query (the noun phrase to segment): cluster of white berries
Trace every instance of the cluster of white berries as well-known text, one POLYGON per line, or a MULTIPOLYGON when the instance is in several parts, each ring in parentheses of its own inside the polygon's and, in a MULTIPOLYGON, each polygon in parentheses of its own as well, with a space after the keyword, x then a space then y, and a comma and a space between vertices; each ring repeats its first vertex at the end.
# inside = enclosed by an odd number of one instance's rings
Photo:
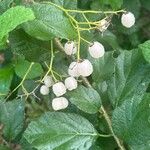
POLYGON ((51 76, 47 76, 45 77, 44 78, 44 85, 42 85, 40 89, 40 93, 43 95, 48 95, 50 91, 49 89, 54 83, 54 82, 51 76))
MULTIPOLYGON (((91 63, 88 59, 83 59, 82 61, 76 62, 75 61, 73 62, 69 65, 68 74, 73 77, 78 77, 80 76, 87 77, 91 75, 93 71, 93 67, 91 63)), ((94 58, 98 58, 103 57, 103 56, 105 52, 104 46, 100 43, 96 41, 94 42, 89 46, 88 50, 90 55, 94 58)), ((65 43, 65 50, 66 54, 68 54, 71 50, 72 52, 71 47, 67 42, 67 46, 65 43)), ((74 41, 70 42, 72 44, 73 42, 74 41)))
POLYGON ((75 78, 71 77, 66 78, 64 84, 63 82, 59 82, 55 83, 54 82, 51 76, 46 76, 44 79, 44 85, 42 85, 40 89, 40 93, 43 95, 48 95, 50 91, 49 89, 52 85, 52 87, 53 92, 56 96, 57 97, 52 100, 52 108, 55 110, 59 110, 67 108, 67 107, 69 104, 68 100, 64 97, 60 97, 65 94, 68 89, 70 91, 76 89, 77 87, 77 80, 75 78))
MULTIPOLYGON (((90 76, 93 72, 93 67, 91 63, 88 59, 84 59, 76 62, 75 61, 70 63, 68 70, 68 75, 69 73, 70 77, 66 78, 64 82, 65 83, 61 82, 54 83, 54 82, 51 76, 46 76, 44 79, 44 85, 42 85, 40 89, 40 93, 43 95, 48 95, 50 91, 49 88, 52 86, 53 93, 57 96, 52 101, 52 106, 54 110, 59 110, 67 108, 67 107, 69 104, 68 100, 64 97, 62 97, 66 92, 68 90, 70 91, 76 89, 77 87, 77 80, 74 78, 81 76, 86 77, 90 76)), ((100 43, 96 41, 89 46, 88 51, 91 56, 91 57, 96 58, 96 59, 104 56, 105 52, 104 46, 100 43)), ((135 23, 135 19, 134 15, 130 12, 127 12, 122 15, 121 20, 122 25, 128 28, 132 27, 135 23)), ((72 55, 76 53, 77 51, 77 46, 75 42, 71 41, 70 41, 64 44, 64 50, 67 55, 72 55)), ((104 26, 106 24, 106 23, 105 19, 102 23, 104 27, 103 30, 106 30, 108 26, 104 26)))

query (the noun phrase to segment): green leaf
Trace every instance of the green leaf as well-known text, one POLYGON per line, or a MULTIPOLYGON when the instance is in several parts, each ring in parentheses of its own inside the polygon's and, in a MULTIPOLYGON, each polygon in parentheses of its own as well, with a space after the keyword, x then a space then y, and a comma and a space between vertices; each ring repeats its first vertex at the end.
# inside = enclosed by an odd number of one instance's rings
POLYGON ((31 146, 32 145, 28 143, 24 137, 20 140, 20 143, 22 150, 37 150, 31 146))
POLYGON ((109 45, 115 50, 120 49, 120 46, 119 46, 117 37, 111 32, 108 30, 106 30, 103 34, 99 35, 98 33, 95 40, 97 40, 97 38, 100 42, 104 43, 105 46, 106 44, 105 49, 107 45, 109 45))
POLYGON ((145 60, 149 62, 150 64, 150 40, 149 40, 144 43, 139 45, 139 48, 142 50, 145 60))
POLYGON ((11 49, 12 52, 18 55, 22 55, 25 56, 26 60, 33 62, 42 62, 46 61, 50 59, 50 54, 49 43, 44 41, 36 40, 38 39, 33 38, 27 34, 22 30, 16 30, 11 33, 9 38, 11 49))
POLYGON ((0 28, 1 26, 0 35, 0 43, 4 37, 8 35, 8 33, 14 29, 19 25, 27 21, 32 20, 35 18, 33 13, 31 9, 27 8, 26 8, 23 6, 18 6, 11 8, 4 13, 0 16, 0 28))
POLYGON ((26 139, 31 145, 39 150, 60 150, 81 149, 88 150, 91 146, 92 144, 96 139, 98 135, 92 124, 89 121, 82 117, 78 115, 69 113, 53 112, 49 112, 47 113, 46 113, 36 121, 32 121, 29 125, 24 134, 24 136, 26 139))
POLYGON ((0 100, 1 100, 8 94, 11 83, 13 76, 13 72, 14 74, 12 66, 9 65, 3 68, 0 68, 0 100))
POLYGON ((131 11, 135 16, 137 18, 140 14, 141 4, 140 0, 131 0, 133 1, 129 0, 124 0, 123 2, 123 6, 121 7, 126 8, 127 11, 131 11))
POLYGON ((4 0, 0 1, 0 14, 1 14, 7 10, 10 6, 12 4, 13 0, 4 0))
POLYGON ((116 106, 123 102, 126 98, 137 94, 136 91, 137 86, 140 85, 141 87, 141 91, 145 92, 149 82, 150 74, 149 75, 150 66, 147 64, 146 63, 142 55, 142 54, 141 50, 137 49, 135 49, 131 51, 125 51, 127 50, 121 51, 121 54, 116 58, 115 63, 115 68, 114 73, 111 78, 107 81, 108 86, 108 90, 107 90, 109 97, 110 100, 113 105, 116 106), (143 83, 145 86, 145 88, 142 87, 143 83))
POLYGON ((144 147, 144 146, 148 145, 148 144, 150 140, 150 117, 150 110, 149 106, 150 100, 150 95, 146 94, 147 95, 141 94, 140 88, 137 88, 137 91, 139 91, 139 94, 135 95, 131 98, 126 100, 120 107, 116 108, 113 114, 112 121, 112 125, 115 133, 122 139, 127 143, 132 146, 136 146, 136 147, 140 146, 144 147))
POLYGON ((141 0, 140 3, 141 1, 142 7, 143 7, 150 11, 150 6, 149 8, 150 4, 150 1, 141 0))
POLYGON ((24 25, 23 23, 23 27, 28 34, 41 40, 47 40, 47 41, 54 38, 54 37, 58 37, 68 39, 76 39, 77 35, 75 30, 72 25, 70 21, 62 10, 48 3, 46 4, 41 4, 35 3, 37 4, 30 5, 30 9, 31 7, 36 17, 35 21, 27 22, 24 25))
POLYGON ((112 9, 117 9, 121 8, 122 4, 123 4, 123 0, 94 0, 92 4, 92 9, 99 9, 97 8, 101 9, 100 8, 104 10, 104 9, 108 9, 109 8, 108 5, 112 7, 112 9))
POLYGON ((49 0, 52 2, 65 8, 70 9, 77 9, 77 0, 68 1, 64 0, 49 0))
POLYGON ((92 88, 87 88, 83 86, 79 86, 77 89, 70 92, 68 94, 70 98, 69 100, 80 109, 85 112, 92 114, 97 113, 99 111, 101 104, 101 99, 98 93, 97 92, 97 91, 92 88))
POLYGON ((15 100, 8 102, 4 103, 0 103, 0 120, 1 124, 5 125, 4 126, 3 133, 6 138, 6 139, 11 140, 15 139, 20 132, 22 131, 24 123, 24 101, 20 99, 19 100, 15 100))
POLYGON ((93 58, 89 56, 89 58, 93 66, 94 70, 93 75, 92 73, 92 77, 94 81, 94 82, 99 83, 110 78, 113 74, 114 70, 114 66, 115 60, 113 57, 113 52, 106 52, 104 56, 102 58, 96 59, 93 58))
POLYGON ((113 9, 117 9, 121 8, 122 4, 123 4, 123 0, 109 0, 109 3, 113 9))
POLYGON ((40 76, 43 72, 43 70, 40 64, 39 63, 35 63, 31 62, 33 63, 26 61, 28 60, 19 59, 15 65, 15 71, 17 75, 21 78, 24 78, 25 77, 25 79, 32 79, 40 76), (26 77, 24 76, 26 75, 26 77))

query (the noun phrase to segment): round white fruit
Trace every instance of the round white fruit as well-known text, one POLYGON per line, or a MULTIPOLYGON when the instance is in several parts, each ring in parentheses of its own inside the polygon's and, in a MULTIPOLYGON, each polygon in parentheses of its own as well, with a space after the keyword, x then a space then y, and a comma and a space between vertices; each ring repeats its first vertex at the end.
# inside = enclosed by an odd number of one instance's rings
POLYGON ((77 52, 77 48, 75 43, 72 41, 65 43, 64 48, 66 54, 69 55, 75 54, 77 52))
POLYGON ((104 46, 100 43, 98 42, 94 42, 93 45, 90 46, 88 50, 89 50, 90 55, 94 58, 99 58, 103 56, 105 52, 104 46))
POLYGON ((52 101, 52 108, 55 110, 59 110, 67 108, 69 104, 68 100, 64 97, 60 97, 58 98, 54 98, 52 101))
POLYGON ((76 89, 77 87, 77 80, 76 79, 72 77, 69 77, 65 79, 65 84, 66 88, 70 91, 76 89))
POLYGON ((42 85, 40 89, 40 93, 43 95, 48 95, 49 93, 49 89, 46 85, 42 85))
POLYGON ((44 83, 47 87, 51 87, 54 83, 54 82, 51 76, 48 76, 44 77, 44 83))
POLYGON ((61 82, 57 82, 59 83, 56 83, 52 86, 53 92, 57 97, 61 96, 66 93, 66 89, 65 85, 61 82))
POLYGON ((127 28, 128 28, 132 27, 135 23, 135 17, 133 13, 129 12, 125 13, 124 13, 121 18, 121 21, 122 25, 126 27, 127 28))
POLYGON ((79 63, 78 68, 79 75, 80 75, 84 77, 90 76, 91 75, 93 71, 93 67, 91 63, 88 59, 84 59, 83 61, 79 63))
POLYGON ((76 62, 72 62, 69 66, 68 73, 70 76, 75 77, 79 77, 78 68, 78 64, 80 63, 76 62))

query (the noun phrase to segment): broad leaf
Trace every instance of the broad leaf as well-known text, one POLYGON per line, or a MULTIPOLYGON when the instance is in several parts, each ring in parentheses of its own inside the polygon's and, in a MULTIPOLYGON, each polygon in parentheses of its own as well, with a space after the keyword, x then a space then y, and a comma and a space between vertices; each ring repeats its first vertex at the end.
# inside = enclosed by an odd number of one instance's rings
POLYGON ((139 46, 140 49, 142 50, 145 60, 149 62, 150 64, 150 40, 149 40, 144 43, 140 45, 139 46))
POLYGON ((14 74, 12 66, 8 65, 7 67, 1 68, 0 69, 0 100, 1 100, 8 94, 11 83, 13 76, 13 72, 14 74))
POLYGON ((25 56, 26 60, 32 61, 35 62, 43 62, 50 59, 50 47, 48 42, 38 40, 34 38, 33 38, 27 34, 22 30, 16 30, 18 31, 13 31, 10 35, 9 39, 10 43, 11 49, 14 54, 21 55, 25 56))
POLYGON ((32 63, 25 60, 19 59, 15 65, 15 71, 17 75, 21 78, 24 78, 25 76, 25 79, 32 79, 40 76, 43 72, 43 70, 40 64, 38 63, 32 63))
POLYGON ((35 18, 33 13, 31 9, 27 8, 26 8, 23 6, 18 6, 11 8, 4 13, 0 16, 0 28, 1 26, 0 35, 0 43, 4 37, 8 35, 8 33, 14 29, 19 25, 27 21, 32 20, 35 18))
POLYGON ((20 98, 19 100, 15 100, 8 102, 4 103, 0 103, 0 123, 4 125, 3 133, 6 138, 6 139, 11 140, 15 139, 20 132, 22 131, 24 122, 24 100, 23 102, 20 98))
POLYGON ((68 94, 70 98, 69 99, 71 102, 72 103, 78 107, 80 109, 85 112, 92 114, 97 113, 99 111, 101 104, 101 99, 99 95, 96 90, 95 90, 92 88, 87 88, 83 86, 79 86, 77 89, 70 92, 68 94))
POLYGON ((128 51, 125 50, 120 52, 122 53, 116 58, 115 63, 115 68, 114 73, 111 78, 107 81, 108 87, 108 92, 109 98, 113 105, 116 106, 121 103, 128 97, 138 94, 137 92, 136 94, 136 89, 138 85, 141 85, 141 91, 145 92, 149 82, 150 76, 149 72, 150 68, 150 66, 147 64, 146 63, 142 55, 142 54, 141 50, 135 49, 136 50, 128 51), (145 86, 145 88, 142 87, 143 83, 145 86))
POLYGON ((60 150, 81 149, 88 150, 97 137, 97 132, 89 121, 82 117, 75 114, 67 113, 67 114, 59 112, 54 112, 50 113, 50 112, 45 114, 37 120, 30 123, 24 134, 24 136, 29 143, 39 150, 60 150))
POLYGON ((30 5, 30 8, 33 10, 36 17, 36 18, 34 21, 28 22, 23 25, 23 27, 28 34, 39 39, 43 40, 47 40, 47 41, 54 38, 54 37, 58 37, 68 39, 75 39, 76 37, 76 32, 72 25, 70 21, 62 10, 48 3, 46 4, 41 4, 35 3, 37 4, 30 5))
MULTIPOLYGON (((116 108, 113 114, 112 121, 113 128, 115 133, 128 144, 134 147, 142 146, 142 148, 148 144, 150 140, 150 120, 149 122, 150 116, 150 110, 149 106, 150 100, 150 95, 146 94, 145 97, 143 93, 142 95, 139 87, 137 87, 138 94, 129 99, 126 99, 122 105, 120 107, 116 108)), ((150 149, 150 145, 149 148, 147 149, 150 149)))

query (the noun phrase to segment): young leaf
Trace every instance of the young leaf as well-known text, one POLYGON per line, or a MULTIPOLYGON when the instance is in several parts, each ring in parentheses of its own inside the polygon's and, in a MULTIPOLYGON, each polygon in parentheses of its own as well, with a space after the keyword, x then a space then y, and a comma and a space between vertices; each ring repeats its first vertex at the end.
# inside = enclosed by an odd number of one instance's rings
POLYGON ((13 72, 14 74, 13 68, 9 65, 3 68, 0 68, 0 102, 6 95, 7 94, 8 94, 11 83, 13 76, 13 72))
POLYGON ((88 150, 96 139, 98 135, 92 124, 89 121, 82 117, 78 115, 69 113, 53 112, 49 112, 47 113, 46 113, 36 121, 32 121, 29 125, 24 134, 24 136, 26 139, 31 145, 39 150, 52 150, 61 149, 59 150, 81 149, 88 150))
POLYGON ((47 41, 54 38, 54 37, 58 37, 68 39, 76 39, 76 32, 72 25, 70 21, 62 10, 48 3, 46 4, 41 4, 35 3, 37 4, 30 5, 30 7, 33 10, 36 17, 37 18, 33 21, 23 24, 23 27, 28 34, 41 40, 45 40, 47 41))
POLYGON ((92 114, 97 113, 99 111, 101 104, 101 99, 99 95, 96 90, 95 90, 92 88, 87 88, 83 86, 79 86, 76 90, 69 92, 68 94, 70 98, 69 100, 80 109, 85 112, 92 114))
POLYGON ((20 59, 16 62, 18 63, 15 65, 15 71, 17 75, 21 78, 24 78, 25 77, 25 79, 32 79, 40 76, 43 72, 43 70, 40 64, 38 63, 32 63, 25 60, 20 59), (26 77, 24 76, 26 75, 26 77))
POLYGON ((144 43, 139 45, 139 48, 142 50, 145 60, 150 63, 150 40, 149 40, 144 43))
POLYGON ((0 123, 4 125, 3 133, 6 139, 11 140, 15 139, 17 135, 21 132, 23 128, 24 118, 24 100, 23 102, 20 98, 19 100, 15 100, 8 102, 4 103, 0 103, 0 123))
POLYGON ((8 33, 14 29, 19 25, 27 21, 32 20, 35 18, 33 13, 31 9, 27 8, 26 8, 23 6, 15 6, 17 7, 13 7, 8 10, 0 16, 0 28, 1 26, 0 35, 0 43, 4 37, 7 36, 8 33))
MULTIPOLYGON (((150 110, 149 106, 150 100, 150 95, 148 94, 141 94, 140 89, 141 88, 137 88, 139 92, 139 94, 132 97, 133 98, 127 99, 125 100, 121 106, 115 109, 113 114, 112 121, 113 128, 115 133, 122 139, 131 146, 136 146, 134 147, 142 146, 142 148, 148 144, 150 140, 150 124, 149 120, 150 116, 150 110)), ((149 147, 148 150, 150 147, 150 145, 149 147)))

